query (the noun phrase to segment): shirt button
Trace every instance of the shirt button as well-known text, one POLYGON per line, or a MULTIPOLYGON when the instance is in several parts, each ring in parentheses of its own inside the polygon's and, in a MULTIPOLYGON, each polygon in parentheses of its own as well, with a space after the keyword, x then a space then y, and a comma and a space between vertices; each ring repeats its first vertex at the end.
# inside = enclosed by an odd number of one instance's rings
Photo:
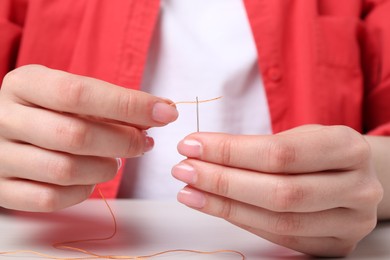
POLYGON ((271 67, 268 71, 268 78, 272 81, 277 82, 281 80, 282 78, 282 74, 281 69, 280 69, 277 67, 271 67))

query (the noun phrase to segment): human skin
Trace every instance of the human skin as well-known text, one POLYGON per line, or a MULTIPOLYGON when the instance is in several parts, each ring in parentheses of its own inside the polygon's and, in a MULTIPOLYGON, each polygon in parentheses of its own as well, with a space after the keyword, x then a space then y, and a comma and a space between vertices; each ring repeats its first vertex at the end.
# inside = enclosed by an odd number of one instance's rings
POLYGON ((152 138, 147 135, 145 129, 165 125, 175 120, 178 115, 176 108, 167 100, 139 91, 127 89, 94 79, 71 74, 36 65, 29 65, 17 69, 7 74, 3 81, 0 93, 0 206, 11 209, 44 212, 58 210, 78 203, 88 198, 96 184, 112 179, 116 174, 118 166, 116 158, 124 158, 138 156, 152 149, 154 143, 152 138))
POLYGON ((388 193, 384 198, 378 210, 379 204, 383 197, 383 185, 387 191, 390 187, 389 160, 384 157, 390 153, 389 137, 376 137, 364 136, 350 128, 343 126, 304 125, 275 135, 257 136, 245 136, 216 133, 194 133, 184 138, 178 145, 178 151, 188 158, 172 168, 172 173, 174 177, 188 184, 178 195, 178 200, 185 205, 205 213, 222 218, 246 230, 275 243, 307 254, 321 256, 344 256, 349 254, 356 246, 359 241, 373 230, 376 225, 379 211, 380 218, 389 218, 390 214, 388 193))

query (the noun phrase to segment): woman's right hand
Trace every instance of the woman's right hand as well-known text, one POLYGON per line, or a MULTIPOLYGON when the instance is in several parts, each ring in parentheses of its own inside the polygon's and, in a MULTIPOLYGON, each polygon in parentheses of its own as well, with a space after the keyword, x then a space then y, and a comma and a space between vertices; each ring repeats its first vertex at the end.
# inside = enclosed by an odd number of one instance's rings
POLYGON ((3 80, 0 95, 0 206, 11 209, 44 212, 58 210, 78 203, 88 198, 96 184, 109 180, 115 176, 118 168, 116 158, 127 158, 141 155, 153 147, 153 139, 147 136, 145 129, 170 123, 176 119, 178 115, 176 108, 170 105, 168 101, 140 91, 126 89, 98 80, 51 69, 37 65, 28 65, 17 69, 7 74, 3 80))

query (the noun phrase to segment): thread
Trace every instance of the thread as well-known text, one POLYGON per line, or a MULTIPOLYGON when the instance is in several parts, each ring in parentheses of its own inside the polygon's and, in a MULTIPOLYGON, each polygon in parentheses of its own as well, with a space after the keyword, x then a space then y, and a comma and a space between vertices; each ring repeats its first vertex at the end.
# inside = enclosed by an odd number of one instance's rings
POLYGON ((47 254, 32 250, 20 250, 0 252, 0 256, 3 255, 13 255, 28 254, 38 256, 46 259, 67 260, 95 259, 133 259, 137 260, 146 259, 167 254, 176 252, 184 252, 197 254, 212 255, 210 254, 230 253, 235 254, 241 257, 242 260, 245 260, 245 255, 239 251, 227 249, 211 251, 205 251, 186 249, 175 249, 167 250, 147 255, 136 256, 120 255, 105 255, 99 254, 74 246, 69 246, 72 244, 89 242, 96 241, 104 241, 108 240, 112 238, 116 235, 118 226, 116 218, 114 213, 108 202, 99 187, 97 187, 99 194, 104 202, 110 213, 113 223, 113 230, 111 234, 105 237, 101 238, 95 238, 69 241, 61 242, 54 243, 52 246, 57 249, 62 250, 68 250, 86 255, 79 257, 58 257, 53 255, 47 254))
POLYGON ((221 96, 214 98, 205 100, 201 100, 189 101, 182 101, 176 102, 169 104, 172 106, 180 104, 195 104, 204 103, 217 100, 222 98, 222 96, 221 96))
POLYGON ((175 102, 170 104, 171 106, 175 106, 179 104, 196 104, 196 121, 197 131, 198 133, 200 128, 199 125, 199 103, 204 103, 214 101, 219 99, 223 97, 221 96, 215 98, 204 100, 199 100, 197 96, 195 101, 183 101, 175 102))
MULTIPOLYGON (((105 237, 101 238, 96 238, 58 242, 51 245, 58 250, 68 250, 86 255, 81 257, 58 257, 53 255, 47 254, 32 250, 20 250, 0 252, 0 256, 3 255, 11 255, 28 254, 38 256, 47 259, 64 260, 99 259, 133 259, 137 260, 146 259, 172 253, 184 252, 198 254, 208 255, 224 253, 231 253, 240 256, 242 260, 245 260, 245 255, 238 251, 229 249, 225 249, 212 251, 206 251, 186 249, 175 249, 167 250, 147 255, 139 256, 113 255, 103 255, 99 254, 74 246, 69 246, 72 244, 83 243, 95 241, 105 241, 111 239, 116 235, 118 227, 116 218, 114 213, 108 202, 99 187, 97 187, 100 196, 104 202, 111 216, 113 223, 113 230, 111 234, 105 237)), ((196 101, 182 101, 173 103, 170 105, 185 104, 195 104, 204 103, 220 99, 222 96, 214 98, 205 100, 199 100, 196 97, 196 101)), ((197 111, 197 120, 199 120, 198 109, 197 111)), ((198 129, 199 132, 199 121, 197 121, 198 129)))

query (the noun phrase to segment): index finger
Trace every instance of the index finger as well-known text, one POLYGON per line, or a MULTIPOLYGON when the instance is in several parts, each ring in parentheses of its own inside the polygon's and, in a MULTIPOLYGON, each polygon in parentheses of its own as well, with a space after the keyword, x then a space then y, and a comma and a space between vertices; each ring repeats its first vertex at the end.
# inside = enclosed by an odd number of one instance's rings
POLYGON ((171 106, 167 100, 153 96, 145 92, 123 88, 97 79, 76 75, 38 65, 28 65, 15 70, 7 75, 3 82, 3 88, 6 93, 10 93, 18 102, 30 105, 38 106, 57 111, 104 118, 131 124, 145 126, 159 126, 164 125, 173 121, 177 118, 178 114, 175 106, 171 106))
POLYGON ((178 150, 181 154, 190 158, 195 158, 204 161, 231 167, 239 168, 268 173, 303 173, 316 172, 328 170, 347 170, 363 164, 369 157, 369 145, 364 141, 363 137, 353 130, 346 127, 333 126, 335 127, 322 127, 312 131, 298 132, 288 134, 276 135, 251 136, 222 134, 216 133, 196 133, 188 136, 178 144, 178 150))

